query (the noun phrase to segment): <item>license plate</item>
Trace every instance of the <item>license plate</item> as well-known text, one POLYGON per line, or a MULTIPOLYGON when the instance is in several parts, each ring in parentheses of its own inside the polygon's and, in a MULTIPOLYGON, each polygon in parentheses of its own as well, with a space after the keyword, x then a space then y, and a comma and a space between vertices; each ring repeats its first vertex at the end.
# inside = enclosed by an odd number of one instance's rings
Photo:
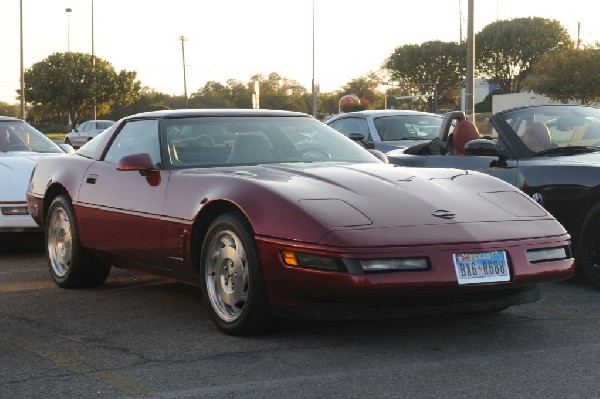
POLYGON ((460 285, 469 284, 510 281, 510 276, 507 259, 505 251, 490 251, 492 252, 469 253, 457 253, 453 254, 453 258, 457 277, 460 285))

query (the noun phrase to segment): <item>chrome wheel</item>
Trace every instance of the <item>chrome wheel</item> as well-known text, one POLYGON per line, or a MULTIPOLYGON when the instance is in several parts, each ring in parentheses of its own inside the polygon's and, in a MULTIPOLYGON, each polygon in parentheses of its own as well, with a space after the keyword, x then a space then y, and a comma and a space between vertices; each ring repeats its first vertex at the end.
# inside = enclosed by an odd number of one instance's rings
POLYGON ((47 247, 48 259, 53 272, 57 277, 62 278, 66 276, 71 266, 73 255, 73 246, 71 225, 69 217, 66 211, 61 207, 56 207, 52 213, 47 228, 47 247))
POLYGON ((243 312, 248 299, 249 289, 249 268, 245 250, 238 236, 230 230, 220 230, 213 236, 208 244, 205 268, 206 289, 212 307, 219 318, 227 323, 237 320, 243 312))

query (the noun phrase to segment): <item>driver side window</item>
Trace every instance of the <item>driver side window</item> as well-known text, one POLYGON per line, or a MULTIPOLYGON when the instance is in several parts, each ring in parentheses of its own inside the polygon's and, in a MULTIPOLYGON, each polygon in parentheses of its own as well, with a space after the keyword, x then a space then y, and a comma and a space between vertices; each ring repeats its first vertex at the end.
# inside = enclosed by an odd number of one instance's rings
POLYGON ((150 156, 154 165, 157 169, 161 168, 160 144, 159 137, 158 120, 134 120, 129 122, 124 125, 112 143, 103 161, 117 164, 121 158, 128 155, 142 153, 148 153, 150 156))
POLYGON ((369 131, 367 121, 363 119, 350 117, 348 118, 344 118, 340 120, 335 121, 332 125, 332 127, 347 136, 351 133, 361 133, 365 139, 370 139, 369 131))

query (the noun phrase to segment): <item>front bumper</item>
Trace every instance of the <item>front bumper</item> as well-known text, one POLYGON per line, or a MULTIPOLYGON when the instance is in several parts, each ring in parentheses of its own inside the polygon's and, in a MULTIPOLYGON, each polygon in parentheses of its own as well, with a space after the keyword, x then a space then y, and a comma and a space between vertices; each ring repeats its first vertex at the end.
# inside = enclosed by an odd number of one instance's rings
POLYGON ((266 239, 257 239, 271 310, 275 315, 304 318, 333 319, 386 317, 407 315, 449 313, 493 310, 538 300, 537 284, 569 279, 574 273, 574 259, 570 257, 563 259, 532 263, 527 260, 526 251, 531 248, 569 246, 570 237, 566 234, 558 237, 530 239, 515 241, 443 245, 427 245, 415 247, 375 248, 347 248, 342 252, 325 247, 311 246, 266 239), (429 270, 370 273, 351 273, 309 269, 288 266, 282 261, 281 250, 308 251, 322 255, 352 259, 364 258, 411 257, 428 257, 431 266, 429 270), (510 281, 462 285, 459 284, 452 258, 455 252, 478 252, 490 250, 505 250, 509 259, 510 281))
POLYGON ((10 210, 17 209, 26 208, 28 204, 20 202, 11 203, 7 202, 2 202, 0 205, 0 232, 18 232, 39 230, 39 227, 32 217, 28 214, 10 214, 10 210))

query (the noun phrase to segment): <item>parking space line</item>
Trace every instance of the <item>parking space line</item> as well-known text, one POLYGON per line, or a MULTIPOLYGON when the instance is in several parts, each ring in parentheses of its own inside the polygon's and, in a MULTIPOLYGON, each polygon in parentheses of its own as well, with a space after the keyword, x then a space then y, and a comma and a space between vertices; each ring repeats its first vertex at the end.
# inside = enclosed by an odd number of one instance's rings
POLYGON ((13 336, 7 336, 7 341, 19 347, 40 357, 50 361, 65 369, 77 374, 91 377, 103 382, 123 392, 128 395, 141 396, 146 396, 154 394, 153 390, 138 383, 111 371, 98 369, 86 363, 61 354, 38 344, 34 344, 23 340, 13 336))
POLYGON ((532 304, 531 307, 545 312, 552 313, 559 315, 572 317, 581 319, 596 320, 600 319, 600 316, 570 310, 560 307, 555 307, 543 305, 536 304, 532 304))
POLYGON ((10 283, 0 284, 0 293, 8 293, 28 291, 42 289, 49 289, 56 288, 56 284, 52 281, 35 281, 31 282, 26 282, 10 283))

